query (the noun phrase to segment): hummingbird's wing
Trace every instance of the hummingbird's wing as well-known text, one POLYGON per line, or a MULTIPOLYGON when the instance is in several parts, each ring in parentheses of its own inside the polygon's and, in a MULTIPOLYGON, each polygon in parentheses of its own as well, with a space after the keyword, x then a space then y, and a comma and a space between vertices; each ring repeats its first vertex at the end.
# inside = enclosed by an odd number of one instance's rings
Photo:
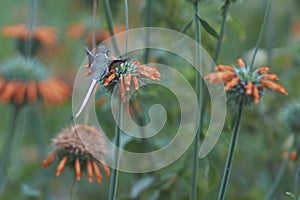
POLYGON ((92 67, 91 66, 94 61, 94 57, 87 47, 85 45, 85 50, 87 54, 88 58, 88 67, 92 67))
POLYGON ((92 79, 92 80, 89 87, 88 92, 87 92, 85 97, 78 111, 71 119, 72 120, 77 118, 81 113, 84 109, 87 104, 87 103, 95 88, 98 82, 98 80, 92 79))
POLYGON ((128 58, 124 58, 126 59, 116 59, 111 61, 108 66, 109 70, 116 67, 125 62, 130 59, 128 58))

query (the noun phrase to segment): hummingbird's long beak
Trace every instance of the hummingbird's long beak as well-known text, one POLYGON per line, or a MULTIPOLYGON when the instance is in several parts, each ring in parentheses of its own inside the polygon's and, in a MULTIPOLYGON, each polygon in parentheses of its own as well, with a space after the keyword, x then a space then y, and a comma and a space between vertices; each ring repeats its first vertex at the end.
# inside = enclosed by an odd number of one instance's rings
POLYGON ((98 80, 94 79, 92 79, 92 80, 89 87, 88 92, 87 92, 85 97, 77 113, 73 116, 72 116, 71 120, 73 120, 79 117, 79 116, 84 109, 87 104, 87 103, 90 98, 90 97, 92 94, 98 82, 98 80))

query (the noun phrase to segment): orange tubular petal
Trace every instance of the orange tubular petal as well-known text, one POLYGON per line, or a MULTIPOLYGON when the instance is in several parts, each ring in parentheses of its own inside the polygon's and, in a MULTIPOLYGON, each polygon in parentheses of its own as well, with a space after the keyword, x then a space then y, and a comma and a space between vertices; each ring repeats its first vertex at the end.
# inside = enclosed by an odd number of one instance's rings
POLYGON ((253 86, 253 91, 254 103, 257 104, 260 102, 260 97, 258 88, 255 86, 253 86))
POLYGON ((54 27, 39 27, 35 29, 34 36, 37 40, 46 45, 52 45, 56 43, 56 39, 57 31, 54 27))
POLYGON ((104 161, 100 161, 100 163, 101 163, 104 170, 107 176, 110 176, 110 170, 106 163, 104 161))
POLYGON ((226 91, 230 89, 235 86, 235 85, 239 83, 240 79, 239 77, 236 77, 234 78, 229 82, 226 84, 225 89, 226 91))
POLYGON ((104 81, 106 82, 102 85, 104 86, 108 86, 108 85, 116 76, 116 74, 112 74, 104 81))
POLYGON ((258 73, 261 73, 259 74, 264 73, 269 73, 270 71, 271 70, 267 67, 261 67, 258 69, 258 73))
POLYGON ((31 102, 31 104, 36 102, 38 97, 38 95, 37 84, 34 82, 29 82, 31 83, 27 83, 26 86, 27 99, 30 104, 31 102))
POLYGON ((6 83, 5 79, 1 77, 0 78, 0 94, 2 90, 5 86, 6 84, 6 83))
POLYGON ((93 166, 95 174, 97 181, 99 184, 102 183, 102 174, 101 176, 100 170, 95 161, 92 161, 93 166))
POLYGON ((298 152, 295 151, 291 152, 290 159, 291 161, 295 161, 297 157, 297 153, 298 152))
POLYGON ((58 154, 57 152, 52 152, 52 153, 48 155, 44 161, 42 163, 42 167, 45 168, 49 166, 53 161, 58 154))
POLYGON ((23 103, 24 103, 25 96, 26 90, 26 83, 21 83, 17 89, 16 88, 17 93, 16 91, 14 95, 14 100, 15 104, 19 105, 23 103))
POLYGON ((125 88, 126 91, 130 91, 131 77, 131 73, 127 73, 129 74, 126 76, 124 76, 124 80, 125 88))
POLYGON ((3 27, 2 32, 4 36, 11 37, 16 37, 25 38, 27 34, 27 32, 25 24, 21 23, 19 23, 15 25, 5 26, 3 27))
POLYGON ((234 68, 230 66, 220 65, 219 65, 215 67, 215 70, 222 71, 229 71, 234 72, 234 68))
POLYGON ((89 71, 85 73, 84 76, 88 76, 92 75, 92 70, 87 70, 89 71))
POLYGON ((262 84, 269 88, 270 89, 275 90, 283 94, 284 95, 288 95, 288 94, 284 87, 280 85, 267 80, 263 80, 265 79, 261 80, 261 84, 262 84))
POLYGON ((123 77, 122 74, 119 81, 120 83, 120 93, 121 99, 124 104, 125 101, 125 90, 123 81, 123 77))
POLYGON ((138 80, 136 76, 132 76, 132 80, 134 84, 136 92, 137 91, 139 90, 139 85, 138 80))
POLYGON ((244 68, 245 66, 243 59, 239 58, 240 59, 237 59, 236 63, 237 61, 237 63, 240 67, 244 68))
POLYGON ((278 86, 280 87, 276 90, 286 96, 288 95, 288 94, 284 87, 280 85, 278 86))
POLYGON ((17 91, 16 90, 21 83, 18 81, 12 80, 8 82, 5 88, 4 87, 1 93, 0 100, 3 103, 5 103, 11 100, 14 95, 17 91))
POLYGON ((279 77, 277 75, 273 74, 264 74, 263 77, 265 79, 277 81, 279 81, 279 77))
POLYGON ((79 181, 81 177, 81 175, 80 162, 78 158, 76 158, 75 163, 76 177, 77 180, 79 181))
POLYGON ((248 95, 252 95, 252 89, 253 85, 251 81, 249 81, 246 88, 246 94, 248 95))
POLYGON ((87 161, 87 166, 88 178, 89 182, 92 182, 93 180, 93 170, 91 161, 87 161))
POLYGON ((68 157, 65 156, 60 162, 57 168, 56 172, 56 176, 60 176, 61 172, 64 168, 67 161, 68 157))

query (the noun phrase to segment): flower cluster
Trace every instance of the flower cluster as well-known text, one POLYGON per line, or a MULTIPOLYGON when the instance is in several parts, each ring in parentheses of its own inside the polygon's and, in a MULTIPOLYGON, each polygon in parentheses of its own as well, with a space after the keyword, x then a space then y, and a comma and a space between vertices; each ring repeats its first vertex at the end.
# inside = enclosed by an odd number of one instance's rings
POLYGON ((52 139, 53 144, 56 150, 47 156, 47 158, 43 161, 42 166, 44 168, 50 165, 55 159, 60 160, 56 170, 56 176, 60 176, 61 173, 65 166, 67 166, 74 170, 76 175, 76 179, 80 180, 83 174, 83 172, 87 172, 89 182, 93 182, 94 173, 98 183, 101 183, 103 178, 98 164, 101 164, 106 175, 110 177, 110 170, 107 165, 104 161, 104 155, 107 153, 105 140, 102 134, 98 132, 95 128, 83 124, 79 124, 81 125, 71 126, 66 128, 61 131, 56 137, 52 139), (84 142, 88 144, 88 148, 98 155, 102 159, 99 161, 94 158, 90 152, 83 143, 81 139, 83 137, 84 142))
MULTIPOLYGON (((116 87, 120 95, 122 102, 125 102, 126 98, 126 93, 134 90, 138 91, 140 87, 141 81, 144 79, 149 79, 155 81, 160 81, 160 72, 155 68, 141 64, 140 62, 136 61, 125 60, 121 62, 117 62, 117 64, 113 64, 113 61, 117 61, 117 58, 111 55, 110 60, 111 64, 108 66, 109 70, 104 74, 103 78, 99 81, 106 89, 112 93, 116 87)), ((89 77, 93 73, 91 69, 84 75, 89 77)), ((90 66, 86 64, 85 68, 89 68, 90 66)))
POLYGON ((14 25, 4 26, 2 29, 2 34, 7 37, 12 37, 17 39, 17 47, 20 53, 24 55, 28 55, 28 53, 31 55, 35 54, 38 49, 39 49, 41 45, 50 46, 48 45, 53 45, 56 43, 57 39, 57 30, 53 27, 48 26, 40 27, 36 27, 32 32, 32 33, 27 29, 24 23, 19 23, 14 25), (32 45, 30 49, 28 49, 28 42, 31 41, 31 45, 32 45), (31 52, 25 52, 29 50, 31 52))
POLYGON ((27 103, 32 104, 41 101, 47 105, 52 104, 62 104, 66 100, 67 100, 71 93, 70 87, 63 82, 58 79, 54 78, 48 78, 46 71, 44 66, 35 59, 21 57, 17 57, 9 60, 2 64, 0 68, 0 102, 3 103, 11 102, 17 105, 19 105, 27 103))
POLYGON ((253 101, 256 105, 260 102, 260 98, 265 94, 266 89, 276 90, 277 91, 284 95, 288 94, 284 87, 279 84, 274 83, 274 81, 279 81, 278 75, 273 74, 269 74, 270 71, 268 67, 261 67, 252 71, 249 66, 245 66, 245 65, 242 59, 238 59, 237 62, 238 67, 235 67, 223 65, 219 65, 215 68, 219 72, 212 72, 206 75, 205 78, 209 83, 224 83, 227 96, 228 102, 234 105, 242 105, 249 106, 253 101))
POLYGON ((149 66, 144 65, 137 61, 127 61, 114 68, 111 68, 109 72, 105 75, 103 79, 100 83, 102 83, 104 87, 111 91, 115 88, 116 85, 118 85, 120 95, 122 102, 125 102, 126 96, 126 92, 130 92, 133 89, 137 91, 138 91, 140 86, 140 82, 144 78, 149 79, 155 81, 159 81, 160 79, 160 74, 158 70, 149 66))

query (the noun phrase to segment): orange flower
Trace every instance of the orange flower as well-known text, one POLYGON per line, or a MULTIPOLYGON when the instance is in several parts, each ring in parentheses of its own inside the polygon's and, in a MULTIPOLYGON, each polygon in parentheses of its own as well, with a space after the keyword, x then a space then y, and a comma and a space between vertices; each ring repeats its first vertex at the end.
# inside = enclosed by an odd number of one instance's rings
POLYGON ((0 77, 0 82, 3 82, 3 86, 1 87, 0 94, 0 102, 3 103, 11 102, 17 105, 28 103, 32 104, 37 102, 39 98, 47 105, 54 104, 62 104, 66 100, 67 100, 71 93, 71 89, 63 82, 57 79, 53 78, 41 81, 24 82, 19 80, 6 80, 2 77, 0 77))
MULTIPOLYGON (((92 25, 85 25, 84 23, 80 22, 76 22, 71 24, 70 24, 67 29, 67 36, 68 36, 73 39, 78 39, 82 37, 86 37, 86 44, 90 47, 92 46, 93 36, 93 32, 89 30, 92 30, 92 25)), ((111 36, 109 31, 107 30, 98 30, 97 32, 96 30, 95 40, 96 44, 98 44, 107 39, 111 36)), ((114 27, 114 34, 115 34, 126 31, 125 26, 120 25, 114 27)))
POLYGON ((251 72, 245 64, 241 58, 236 61, 239 67, 235 68, 230 66, 220 65, 215 68, 219 72, 213 72, 209 73, 205 76, 205 80, 209 83, 224 83, 228 98, 234 105, 238 105, 241 103, 247 105, 253 102, 257 105, 260 101, 260 98, 264 95, 264 91, 267 89, 276 90, 284 95, 288 95, 288 94, 284 87, 280 85, 273 82, 274 81, 279 81, 278 75, 273 74, 269 74, 269 67, 261 67, 251 72))
POLYGON ((57 30, 53 27, 46 26, 44 27, 38 27, 34 29, 32 35, 30 35, 30 34, 26 28, 25 24, 21 23, 19 23, 15 25, 4 26, 2 29, 2 33, 4 36, 17 38, 23 40, 32 39, 32 38, 45 45, 52 45, 56 43, 57 39, 57 30))
POLYGON ((155 81, 159 81, 160 79, 160 74, 158 70, 149 66, 144 65, 139 62, 135 61, 134 62, 128 61, 127 61, 114 68, 111 68, 102 81, 103 86, 107 87, 108 88, 114 88, 114 86, 117 82, 119 88, 120 96, 122 100, 122 102, 125 102, 126 96, 126 92, 130 92, 132 86, 137 92, 139 89, 140 85, 139 81, 143 78, 149 79, 155 81), (115 69, 118 68, 118 70, 115 69))
POLYGON ((32 104, 39 102, 39 101, 45 103, 46 105, 53 104, 61 104, 68 99, 71 94, 71 90, 70 87, 60 80, 55 78, 47 78, 46 72, 44 68, 40 63, 33 59, 27 59, 22 57, 18 57, 9 60, 2 65, 0 76, 0 103, 6 103, 10 102, 19 105, 27 103, 32 104))
POLYGON ((101 164, 106 175, 110 177, 110 169, 104 161, 104 156, 107 152, 106 148, 106 144, 103 135, 95 129, 89 126, 83 124, 79 124, 81 125, 71 126, 66 128, 59 133, 52 141, 56 149, 55 152, 50 153, 47 157, 42 163, 42 168, 48 167, 57 158, 59 161, 56 171, 56 176, 60 176, 61 173, 66 166, 67 166, 74 170, 76 178, 79 182, 85 170, 87 173, 89 182, 93 181, 94 173, 98 183, 101 183, 103 178, 100 169, 98 165, 101 164), (96 160, 92 155, 89 150, 91 150, 98 153, 100 157, 100 161, 96 160), (88 144, 89 149, 85 148, 88 144), (83 141, 89 143, 87 144, 83 143, 83 141))

